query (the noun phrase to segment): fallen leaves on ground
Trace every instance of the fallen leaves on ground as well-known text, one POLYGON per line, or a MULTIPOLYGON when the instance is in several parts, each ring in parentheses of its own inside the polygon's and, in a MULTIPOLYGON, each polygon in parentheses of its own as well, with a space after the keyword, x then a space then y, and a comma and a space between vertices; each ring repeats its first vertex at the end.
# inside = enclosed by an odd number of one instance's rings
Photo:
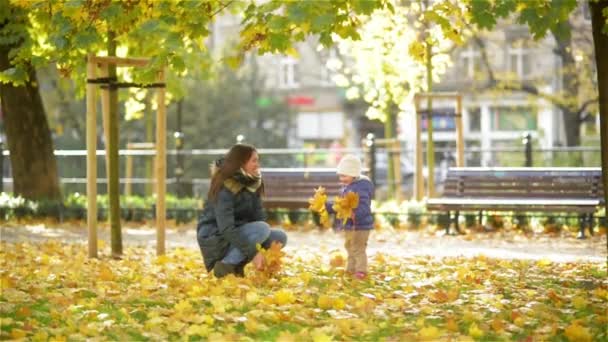
POLYGON ((0 246, 0 302, 1 340, 18 339, 37 341, 125 340, 298 341, 388 340, 393 341, 424 340, 530 340, 585 341, 606 340, 608 285, 605 263, 553 263, 548 261, 506 260, 478 257, 437 258, 427 257, 403 258, 380 254, 370 259, 370 275, 364 282, 345 276, 343 263, 329 262, 323 252, 309 255, 277 255, 275 250, 268 251, 268 258, 283 258, 280 269, 261 281, 251 266, 246 267, 247 278, 228 277, 217 279, 205 273, 199 250, 180 248, 170 249, 166 256, 156 257, 152 248, 126 248, 123 260, 114 260, 105 254, 101 259, 88 259, 86 244, 68 244, 56 242, 14 244, 2 242, 0 246))

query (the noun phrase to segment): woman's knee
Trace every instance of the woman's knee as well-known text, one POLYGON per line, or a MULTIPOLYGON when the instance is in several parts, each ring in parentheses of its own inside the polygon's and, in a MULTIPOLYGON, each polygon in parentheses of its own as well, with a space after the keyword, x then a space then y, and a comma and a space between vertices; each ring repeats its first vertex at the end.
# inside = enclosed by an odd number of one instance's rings
POLYGON ((261 221, 254 221, 256 222, 251 222, 244 225, 242 229, 242 233, 249 243, 261 243, 265 241, 270 235, 271 231, 270 227, 267 222, 261 221))
POLYGON ((277 229, 271 229, 269 238, 270 242, 275 241, 281 243, 284 247, 287 243, 287 239, 288 241, 287 235, 283 230, 277 229))

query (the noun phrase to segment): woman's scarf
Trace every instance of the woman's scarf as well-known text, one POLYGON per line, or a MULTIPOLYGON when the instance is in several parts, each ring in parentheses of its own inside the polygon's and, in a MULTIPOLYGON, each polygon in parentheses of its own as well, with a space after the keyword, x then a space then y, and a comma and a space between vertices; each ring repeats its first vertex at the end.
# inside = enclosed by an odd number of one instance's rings
POLYGON ((243 185, 251 192, 256 192, 259 188, 261 186, 262 182, 261 172, 256 175, 247 173, 242 167, 241 169, 237 171, 233 177, 234 179, 243 185))

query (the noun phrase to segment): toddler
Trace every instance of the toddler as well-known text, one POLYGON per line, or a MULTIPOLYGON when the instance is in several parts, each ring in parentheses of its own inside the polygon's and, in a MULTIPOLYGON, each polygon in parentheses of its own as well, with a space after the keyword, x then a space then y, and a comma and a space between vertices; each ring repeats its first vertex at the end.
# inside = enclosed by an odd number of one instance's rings
MULTIPOLYGON (((353 211, 352 216, 345 221, 336 219, 336 230, 343 230, 345 234, 345 247, 348 255, 346 272, 352 275, 358 279, 364 279, 367 275, 367 257, 366 250, 370 232, 373 228, 374 219, 371 210, 371 201, 374 191, 374 187, 369 178, 361 174, 361 162, 359 158, 353 155, 346 155, 338 162, 337 171, 339 181, 343 186, 340 196, 343 197, 350 192, 356 193, 359 199, 357 207, 353 211)), ((335 213, 332 202, 326 202, 326 209, 330 215, 335 213)))

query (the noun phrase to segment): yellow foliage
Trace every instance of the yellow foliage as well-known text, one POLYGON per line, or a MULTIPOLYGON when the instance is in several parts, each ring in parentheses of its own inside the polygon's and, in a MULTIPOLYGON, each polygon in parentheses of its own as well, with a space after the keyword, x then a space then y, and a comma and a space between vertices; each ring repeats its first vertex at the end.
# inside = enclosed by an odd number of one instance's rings
POLYGON ((577 310, 581 310, 585 308, 587 305, 588 304, 586 299, 582 297, 578 296, 572 299, 572 304, 577 310))
POLYGON ((449 317, 446 322, 446 329, 452 332, 457 332, 459 331, 459 327, 457 323, 453 317, 449 317))
POLYGON ((425 326, 424 328, 420 329, 419 333, 418 333, 421 340, 428 341, 437 340, 441 335, 441 333, 439 329, 434 326, 425 326))
POLYGON ((344 225, 347 220, 353 218, 353 210, 357 208, 359 203, 359 197, 357 193, 353 192, 349 192, 342 197, 335 197, 334 203, 332 207, 336 213, 336 217, 342 220, 344 225))
POLYGON ((333 301, 331 297, 327 295, 321 294, 323 295, 320 295, 317 301, 317 306, 321 309, 326 310, 331 308, 333 303, 333 301))
POLYGON ((325 228, 329 227, 330 222, 329 219, 329 215, 326 209, 325 205, 327 200, 327 196, 325 192, 325 188, 321 187, 315 189, 315 192, 312 198, 309 199, 309 205, 310 203, 309 209, 314 212, 318 213, 320 216, 320 222, 321 226, 325 228))
POLYGON ((283 305, 290 304, 294 303, 296 299, 294 295, 291 291, 283 289, 281 289, 274 294, 274 303, 278 305, 283 305))
MULTIPOLYGON (((122 260, 103 258, 86 260, 86 244, 34 243, 13 244, 2 241, 0 245, 0 272, 2 291, 0 340, 52 341, 69 340, 130 340, 132 331, 152 340, 173 340, 248 341, 264 339, 266 326, 294 325, 300 328, 298 332, 275 331, 276 341, 347 341, 382 335, 386 331, 395 331, 387 340, 472 340, 476 339, 511 340, 515 336, 529 336, 537 340, 566 339, 573 341, 602 341, 607 321, 605 313, 607 290, 602 284, 591 290, 584 286, 571 285, 588 279, 597 282, 597 273, 605 272, 605 265, 598 263, 554 263, 547 267, 531 262, 461 257, 434 258, 413 256, 404 261, 402 256, 386 251, 371 260, 369 267, 374 281, 356 283, 323 261, 333 254, 332 246, 311 253, 306 246, 296 246, 297 254, 279 255, 280 249, 266 251, 270 266, 280 259, 281 275, 274 277, 262 277, 263 273, 248 272, 249 277, 218 280, 204 271, 199 250, 192 248, 169 249, 159 263, 151 247, 127 248, 122 260), (562 279, 559 283, 549 282, 543 287, 543 279, 562 279), (444 315, 444 324, 435 322, 444 315), (524 270, 525 277, 516 276, 524 270)), ((332 264, 339 265, 337 257, 332 264)))
POLYGON ((484 334, 483 330, 482 330, 478 327, 476 323, 472 323, 469 328, 468 332, 469 336, 470 336, 474 338, 481 338, 484 334))
POLYGON ((258 252, 264 255, 265 262, 259 272, 267 278, 273 277, 275 275, 279 273, 282 267, 282 259, 285 254, 282 250, 281 244, 275 241, 274 241, 268 249, 264 249, 258 246, 258 252))
POLYGON ((326 211, 325 204, 327 200, 327 196, 325 192, 325 188, 324 187, 320 187, 316 189, 314 194, 313 197, 308 200, 309 204, 310 204, 309 209, 314 212, 320 213, 324 211, 326 211))
POLYGON ((576 342, 589 342, 593 340, 592 336, 588 329, 580 325, 576 322, 574 322, 565 329, 565 334, 569 341, 576 342))
POLYGON ((330 265, 335 268, 338 267, 343 267, 345 264, 345 257, 343 253, 341 252, 334 252, 330 254, 330 265))

